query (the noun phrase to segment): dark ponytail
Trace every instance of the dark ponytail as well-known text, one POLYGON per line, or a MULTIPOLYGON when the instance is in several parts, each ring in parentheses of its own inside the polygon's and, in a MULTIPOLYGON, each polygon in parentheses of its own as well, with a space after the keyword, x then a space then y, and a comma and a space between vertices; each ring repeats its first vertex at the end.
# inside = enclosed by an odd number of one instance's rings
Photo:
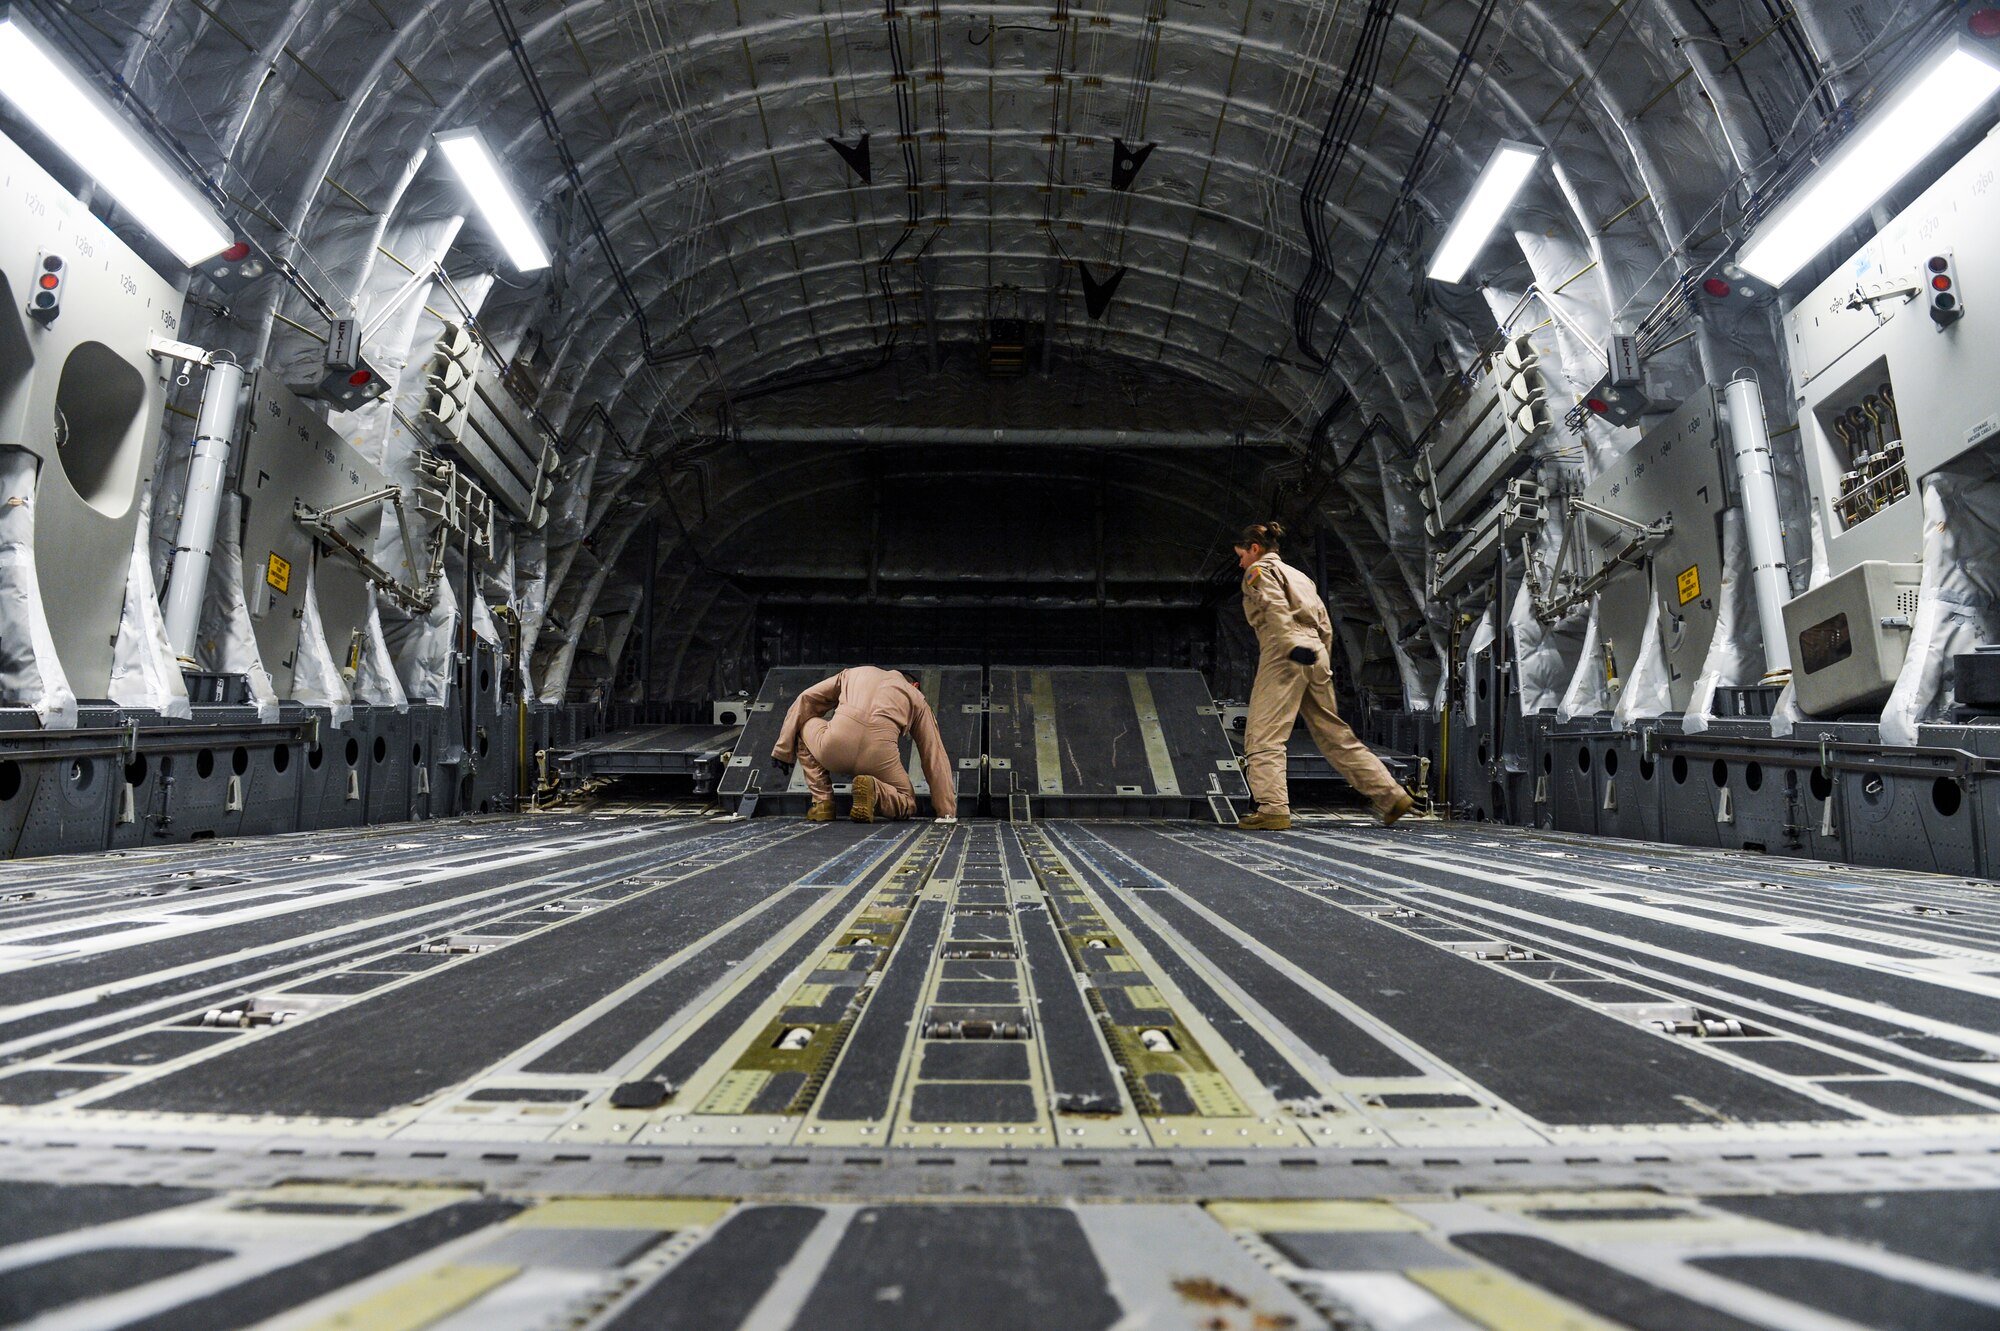
POLYGON ((1275 553, 1280 551, 1286 528, 1275 519, 1265 522, 1251 524, 1244 529, 1238 544, 1245 548, 1254 544, 1263 546, 1266 551, 1275 553))

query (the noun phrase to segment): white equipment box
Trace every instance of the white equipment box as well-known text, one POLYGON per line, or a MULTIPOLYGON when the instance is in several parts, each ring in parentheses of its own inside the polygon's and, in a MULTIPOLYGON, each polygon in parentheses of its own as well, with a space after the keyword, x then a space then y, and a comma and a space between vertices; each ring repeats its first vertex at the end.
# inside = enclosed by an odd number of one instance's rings
POLYGON ((1903 667, 1919 602, 1921 564, 1865 561, 1787 603, 1783 610, 1786 632, 1792 647, 1796 696, 1801 709, 1812 716, 1828 716, 1884 701, 1903 667))

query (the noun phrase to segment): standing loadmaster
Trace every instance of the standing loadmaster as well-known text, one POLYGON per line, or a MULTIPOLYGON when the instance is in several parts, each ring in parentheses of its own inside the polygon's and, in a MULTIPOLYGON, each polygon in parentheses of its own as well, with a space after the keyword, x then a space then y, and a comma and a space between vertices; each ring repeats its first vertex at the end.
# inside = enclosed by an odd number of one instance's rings
POLYGON ((1280 560, 1283 525, 1275 521, 1247 526, 1237 546, 1245 615, 1259 642, 1260 660, 1249 703, 1244 746, 1246 780, 1257 803, 1256 811, 1235 824, 1241 830, 1272 831, 1290 828, 1285 745, 1296 720, 1302 713, 1312 738, 1325 757, 1359 794, 1371 801, 1386 824, 1392 824, 1415 806, 1411 797, 1338 715, 1331 677, 1332 630, 1329 615, 1310 578, 1280 560))
POLYGON ((801 692, 789 710, 773 752, 773 759, 788 766, 795 761, 804 769, 812 802, 806 816, 809 821, 826 822, 835 817, 830 773, 853 774, 851 819, 857 822, 909 818, 916 810, 916 797, 900 751, 904 735, 912 737, 930 788, 933 809, 941 820, 956 821, 955 771, 941 740, 936 718, 913 677, 900 672, 863 666, 845 670, 801 692))

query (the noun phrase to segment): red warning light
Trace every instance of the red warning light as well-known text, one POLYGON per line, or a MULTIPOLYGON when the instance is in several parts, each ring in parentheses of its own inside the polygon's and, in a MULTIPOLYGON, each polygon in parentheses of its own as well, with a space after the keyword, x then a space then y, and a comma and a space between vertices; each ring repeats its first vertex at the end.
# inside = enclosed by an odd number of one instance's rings
POLYGON ((237 262, 248 256, 250 248, 247 243, 239 241, 227 247, 222 253, 220 257, 229 262, 237 262))
POLYGON ((1947 275, 1941 274, 1931 278, 1931 285, 1934 290, 1941 291, 1948 291, 1952 285, 1951 278, 1947 275))
POLYGON ((39 278, 39 286, 44 290, 53 290, 60 285, 60 278, 52 273, 46 273, 39 278))
POLYGON ((1609 404, 1604 400, 1594 397, 1586 400, 1586 406, 1594 413, 1601 415, 1607 414, 1610 409, 1609 404))
POLYGON ((1968 30, 1975 36, 1984 39, 2000 37, 2000 8, 1987 7, 1974 11, 1967 19, 1968 30))
POLYGON ((1703 290, 1712 297, 1724 297, 1730 295, 1732 288, 1728 282, 1718 277, 1709 277, 1702 282, 1703 290))
POLYGON ((359 370, 349 375, 348 380, 349 385, 358 387, 367 384, 373 377, 371 372, 367 370, 359 370))

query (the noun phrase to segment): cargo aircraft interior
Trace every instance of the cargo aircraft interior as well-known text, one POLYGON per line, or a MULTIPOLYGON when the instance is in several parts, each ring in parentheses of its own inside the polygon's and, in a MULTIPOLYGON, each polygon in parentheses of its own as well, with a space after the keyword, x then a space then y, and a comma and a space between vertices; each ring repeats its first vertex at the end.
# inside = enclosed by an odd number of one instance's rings
POLYGON ((2000 1328, 2000 7, 1954 0, 0 0, 0 1326, 109 1331, 1986 1331, 2000 1328))

